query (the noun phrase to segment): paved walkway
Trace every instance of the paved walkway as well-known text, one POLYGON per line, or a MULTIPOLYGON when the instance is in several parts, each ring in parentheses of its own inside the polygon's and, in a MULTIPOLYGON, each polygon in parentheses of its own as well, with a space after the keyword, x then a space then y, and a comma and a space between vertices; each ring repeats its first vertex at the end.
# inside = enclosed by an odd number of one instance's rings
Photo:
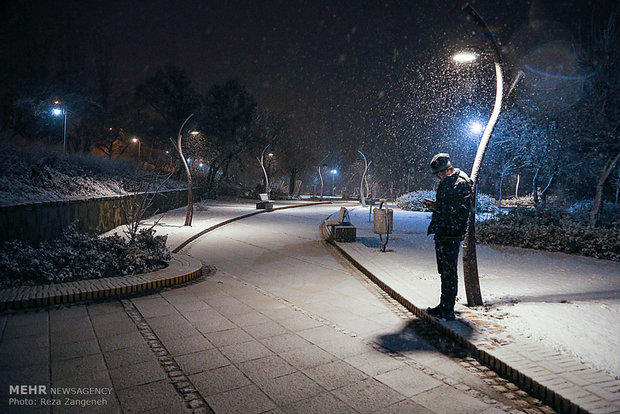
MULTIPOLYGON (((438 337, 437 332, 384 294, 321 241, 317 223, 338 209, 334 206, 317 206, 260 214, 215 230, 187 246, 183 251, 218 269, 216 274, 186 286, 128 300, 0 314, 0 412, 217 412, 226 413, 297 412, 301 413, 364 412, 447 413, 551 412, 548 408, 467 356, 451 355, 452 344, 438 337), (46 389, 18 389, 16 385, 44 385, 46 389), (58 392, 69 392, 68 399, 60 398, 58 392)), ((183 214, 178 211, 165 216, 158 230, 168 229, 171 247, 215 222, 254 210, 252 205, 199 206, 191 232, 181 226, 183 214)))

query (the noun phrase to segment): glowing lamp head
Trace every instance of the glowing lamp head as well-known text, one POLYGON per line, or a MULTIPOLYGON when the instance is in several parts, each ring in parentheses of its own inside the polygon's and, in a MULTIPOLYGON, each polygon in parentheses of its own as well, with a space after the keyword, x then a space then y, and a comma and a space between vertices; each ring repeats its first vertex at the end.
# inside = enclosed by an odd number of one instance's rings
POLYGON ((272 153, 268 153, 269 158, 270 157, 273 157, 275 155, 272 153))
POLYGON ((52 114, 55 116, 59 116, 62 115, 62 109, 60 108, 53 108, 52 110, 52 114))
POLYGON ((460 52, 456 54, 453 56, 453 60, 458 63, 469 63, 474 61, 477 59, 477 55, 474 53, 470 51, 465 51, 467 52, 460 52))
POLYGON ((475 121, 470 124, 470 128, 472 132, 477 134, 483 131, 484 127, 483 126, 480 122, 475 121))
POLYGON ((202 162, 200 162, 199 165, 200 168, 203 168, 204 167, 204 163, 202 162))
POLYGON ((194 136, 198 135, 200 132, 196 130, 192 130, 191 132, 190 130, 190 134, 194 136))
POLYGON ((334 169, 332 169, 331 172, 331 174, 335 174, 334 175, 338 173, 338 171, 334 169))
POLYGON ((135 143, 137 143, 139 141, 138 138, 134 138, 136 137, 132 138, 132 142, 135 143))

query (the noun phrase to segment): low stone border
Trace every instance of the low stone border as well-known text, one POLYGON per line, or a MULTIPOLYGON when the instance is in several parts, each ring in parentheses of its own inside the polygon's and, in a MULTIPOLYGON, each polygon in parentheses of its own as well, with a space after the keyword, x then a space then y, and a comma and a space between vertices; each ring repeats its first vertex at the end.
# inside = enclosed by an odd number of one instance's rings
POLYGON ((143 292, 189 281, 202 276, 202 263, 198 260, 186 255, 173 254, 169 265, 165 268, 153 272, 137 275, 86 280, 47 285, 25 286, 0 290, 0 311, 11 309, 20 309, 53 305, 96 299, 105 298, 116 295, 122 295, 137 292, 143 292))

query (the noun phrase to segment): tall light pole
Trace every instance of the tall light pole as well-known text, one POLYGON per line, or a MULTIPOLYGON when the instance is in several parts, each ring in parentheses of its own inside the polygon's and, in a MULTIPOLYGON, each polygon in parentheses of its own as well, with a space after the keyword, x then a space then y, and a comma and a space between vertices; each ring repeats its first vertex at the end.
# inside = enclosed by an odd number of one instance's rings
MULTIPOLYGON (((470 176, 473 183, 473 197, 468 218, 468 228, 463 243, 463 262, 465 287, 468 305, 473 306, 478 306, 483 304, 480 288, 476 249, 475 230, 475 219, 477 183, 482 162, 492 133, 501 111, 503 95, 503 78, 499 48, 488 26, 484 20, 468 2, 463 8, 483 30, 492 47, 496 77, 496 90, 495 101, 492 113, 486 126, 478 148, 470 176)), ((473 53, 459 53, 452 58, 459 63, 474 61, 477 56, 473 53)))
MULTIPOLYGON (((188 116, 182 124, 179 130, 178 135, 178 139, 176 147, 182 160, 186 172, 188 183, 188 202, 185 222, 183 226, 191 226, 192 221, 193 217, 193 201, 192 180, 191 173, 187 161, 182 152, 182 133, 183 129, 187 123, 194 115, 193 113, 188 116)), ((193 135, 197 135, 200 133, 194 130, 189 133, 193 135)))
POLYGON ((67 112, 66 106, 61 104, 60 101, 56 100, 53 104, 57 106, 52 109, 52 114, 55 116, 59 116, 64 115, 63 138, 63 155, 66 154, 66 144, 67 122, 67 112))
MULTIPOLYGON (((265 179, 265 191, 267 195, 268 200, 269 198, 269 180, 267 171, 265 167, 265 162, 264 157, 265 153, 270 146, 272 144, 268 144, 263 150, 259 159, 258 157, 257 159, 263 171, 265 179)), ((274 153, 269 153, 268 156, 272 157, 274 153)))
POLYGON ((332 196, 335 196, 335 175, 339 172, 335 169, 332 169, 330 172, 332 176, 332 196))
POLYGON ((141 141, 136 137, 132 138, 132 140, 133 143, 138 143, 138 164, 140 164, 141 160, 141 141))

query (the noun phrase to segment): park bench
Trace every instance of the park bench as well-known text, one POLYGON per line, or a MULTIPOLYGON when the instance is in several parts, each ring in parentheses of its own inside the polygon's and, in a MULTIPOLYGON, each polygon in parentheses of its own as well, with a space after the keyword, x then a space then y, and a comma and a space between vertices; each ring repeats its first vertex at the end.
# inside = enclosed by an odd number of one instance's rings
POLYGON ((256 203, 256 209, 266 209, 270 210, 273 209, 273 202, 269 200, 268 194, 266 193, 259 193, 260 201, 256 203))
POLYGON ((336 241, 343 242, 352 242, 356 241, 356 227, 352 225, 350 221, 349 212, 345 207, 341 207, 337 219, 331 219, 325 220, 325 224, 329 229, 332 236, 336 241))

